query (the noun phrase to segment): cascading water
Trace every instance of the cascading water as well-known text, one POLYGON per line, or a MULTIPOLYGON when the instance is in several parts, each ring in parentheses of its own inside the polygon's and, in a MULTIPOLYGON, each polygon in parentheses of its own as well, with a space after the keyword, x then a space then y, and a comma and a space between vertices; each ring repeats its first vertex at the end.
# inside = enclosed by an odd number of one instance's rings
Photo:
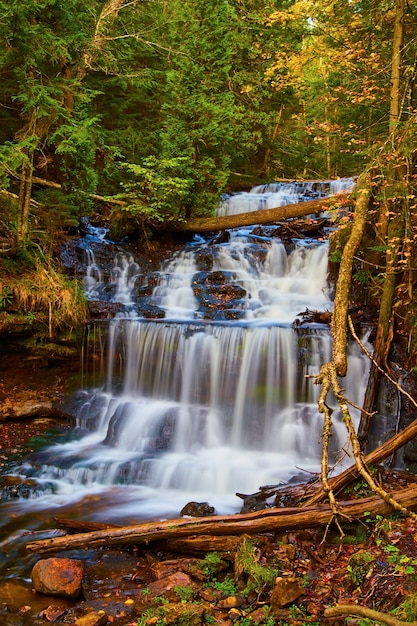
MULTIPOLYGON (((226 244, 196 240, 161 266, 160 271, 146 278, 134 258, 117 251, 111 270, 103 273, 91 251, 85 284, 88 297, 117 301, 122 310, 111 320, 96 327, 94 332, 106 334, 106 375, 101 385, 78 393, 77 429, 70 442, 53 446, 32 457, 15 470, 18 475, 31 476, 39 486, 32 499, 21 504, 23 510, 47 509, 83 501, 82 516, 94 519, 122 521, 177 516, 183 505, 190 500, 209 501, 219 513, 235 512, 242 505, 235 492, 252 493, 262 485, 287 481, 295 475, 319 471, 322 419, 317 410, 318 389, 308 377, 318 373, 321 364, 330 359, 331 347, 327 326, 292 322, 306 309, 331 310, 327 287, 327 243, 293 240, 288 248, 280 241, 250 229, 232 232, 226 244), (143 309, 149 306, 159 319, 145 319, 143 309)), ((349 372, 344 384, 352 401, 361 404, 366 378, 366 362, 353 345, 349 357, 349 372)), ((335 412, 333 448, 341 451, 348 437, 335 412)), ((247 209, 240 198, 241 211, 247 209)))
POLYGON ((307 200, 318 199, 323 198, 327 196, 350 191, 354 188, 355 182, 353 178, 343 178, 341 179, 326 181, 308 181, 300 183, 288 182, 278 182, 260 185, 254 187, 248 192, 241 192, 229 196, 224 199, 218 210, 218 215, 231 215, 241 213, 273 208, 286 205, 293 204, 307 200))

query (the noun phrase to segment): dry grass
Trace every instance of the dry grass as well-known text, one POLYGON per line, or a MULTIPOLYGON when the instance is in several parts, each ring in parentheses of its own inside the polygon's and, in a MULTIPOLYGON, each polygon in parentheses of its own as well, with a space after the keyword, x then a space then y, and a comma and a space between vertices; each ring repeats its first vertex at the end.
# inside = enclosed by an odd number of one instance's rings
POLYGON ((77 281, 68 279, 53 268, 52 263, 38 262, 35 270, 27 270, 19 276, 0 277, 0 294, 10 289, 12 296, 12 302, 3 308, 7 310, 12 310, 24 315, 35 322, 41 322, 48 326, 48 337, 52 337, 57 333, 65 330, 69 332, 78 327, 86 317, 86 302, 82 290, 77 281))

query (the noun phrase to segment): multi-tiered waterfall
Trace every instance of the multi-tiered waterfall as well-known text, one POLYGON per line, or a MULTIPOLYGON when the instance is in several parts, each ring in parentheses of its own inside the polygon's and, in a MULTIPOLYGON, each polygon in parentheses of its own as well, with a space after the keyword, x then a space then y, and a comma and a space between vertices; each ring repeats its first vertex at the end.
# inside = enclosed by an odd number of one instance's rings
MULTIPOLYGON (((111 271, 103 272, 94 256, 94 246, 88 246, 88 268, 85 284, 88 297, 119 302, 119 314, 93 328, 105 355, 104 375, 94 389, 85 389, 78 394, 77 428, 71 440, 42 451, 17 468, 16 473, 30 475, 38 485, 33 498, 21 506, 42 509, 82 502, 81 516, 99 519, 135 520, 175 516, 189 500, 208 501, 220 514, 238 510, 241 503, 235 492, 253 493, 262 485, 279 483, 297 475, 308 477, 319 469, 322 418, 317 411, 317 389, 311 378, 330 357, 330 339, 327 327, 316 324, 292 323, 305 309, 330 310, 332 306, 327 290, 327 243, 310 240, 293 240, 290 245, 268 236, 268 232, 249 229, 230 233, 228 242, 195 240, 147 277, 135 258, 116 250, 111 271)), ((343 384, 352 401, 361 404, 368 365, 353 345, 349 359, 349 373, 343 384)), ((348 437, 335 412, 333 446, 335 452, 342 449, 348 437)), ((239 198, 234 196, 222 205, 240 203, 241 210, 246 210, 249 193, 239 198)), ((266 195, 282 191, 259 189, 254 194, 263 204, 266 195)), ((307 198, 324 190, 309 188, 307 198)))

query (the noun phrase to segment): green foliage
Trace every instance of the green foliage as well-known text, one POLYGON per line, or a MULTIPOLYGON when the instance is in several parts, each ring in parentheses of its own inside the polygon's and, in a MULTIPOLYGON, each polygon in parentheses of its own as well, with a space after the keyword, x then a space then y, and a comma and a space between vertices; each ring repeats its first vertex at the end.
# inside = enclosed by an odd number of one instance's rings
POLYGON ((329 261, 333 263, 338 264, 340 263, 342 258, 342 254, 340 250, 338 249, 334 250, 329 254, 329 261))
POLYGON ((174 589, 175 592, 181 601, 182 602, 188 602, 194 599, 194 591, 192 588, 184 586, 175 586, 174 589))
POLYGON ((412 592, 408 597, 404 599, 400 606, 394 609, 393 613, 397 619, 410 622, 413 621, 417 621, 417 594, 412 592))
POLYGON ((368 273, 364 270, 359 270, 355 272, 353 276, 354 280, 364 286, 369 284, 369 277, 368 273))
POLYGON ((137 626, 147 626, 152 619, 152 626, 165 626, 166 622, 165 621, 165 614, 161 613, 160 609, 149 609, 137 620, 137 626))
POLYGON ((360 588, 370 570, 371 566, 375 560, 375 556, 367 552, 360 551, 352 555, 347 566, 347 580, 354 588, 360 588))
POLYGON ((226 596, 235 595, 238 591, 236 583, 232 577, 228 576, 221 581, 214 579, 212 580, 211 585, 216 590, 220 591, 226 596))
MULTIPOLYGON (((249 175, 249 180, 282 176, 318 176, 357 173, 372 149, 375 155, 385 139, 393 15, 384 4, 348 2, 336 10, 333 2, 280 2, 273 0, 184 0, 126 3, 116 11, 103 13, 104 2, 72 0, 62 3, 51 0, 0 1, 0 71, 0 186, 16 188, 23 168, 61 183, 65 192, 79 190, 126 198, 125 213, 138 223, 167 221, 212 213, 232 176, 249 175)), ((415 49, 411 34, 407 34, 402 70, 412 83, 415 49)), ((383 197, 400 198, 405 192, 402 182, 381 191, 383 197)), ((416 149, 410 132, 402 124, 404 150, 411 156, 416 149)), ((404 95, 404 125, 413 100, 411 92, 404 95)), ((415 27, 415 14, 408 13, 407 33, 415 27)), ((330 259, 338 263, 336 251, 330 259)))
POLYGON ((0 295, 0 310, 5 309, 12 304, 13 300, 13 292, 12 288, 6 285, 7 286, 4 286, 0 295))
POLYGON ((185 157, 175 157, 167 159, 160 159, 150 156, 143 160, 142 165, 128 164, 123 165, 137 180, 123 183, 125 191, 117 196, 129 203, 123 209, 136 217, 145 218, 150 221, 167 221, 178 218, 182 208, 189 200, 192 183, 191 175, 192 167, 191 161, 185 157), (185 178, 188 172, 189 178, 185 178))
POLYGON ((261 593, 272 588, 279 570, 268 566, 261 565, 257 559, 255 547, 251 540, 244 539, 241 543, 237 551, 235 561, 235 579, 239 580, 241 578, 245 579, 246 585, 243 594, 246 595, 252 592, 261 593))
POLYGON ((47 240, 56 240, 58 234, 63 231, 69 228, 78 226, 80 214, 81 209, 84 215, 88 215, 91 210, 91 204, 88 199, 83 197, 78 193, 71 193, 58 189, 45 189, 36 192, 36 199, 41 205, 38 210, 36 222, 36 232, 32 234, 34 238, 42 241, 41 230, 45 233, 47 240))
POLYGON ((222 563, 222 560, 220 556, 217 552, 208 552, 205 556, 202 566, 203 572, 210 578, 217 574, 219 567, 222 563))
POLYGON ((398 547, 392 544, 387 544, 389 545, 384 546, 384 550, 388 557, 388 561, 390 565, 394 567, 396 572, 401 575, 415 575, 417 566, 417 560, 402 554, 398 547))
POLYGON ((181 185, 181 204, 173 207, 174 212, 183 216, 209 214, 219 202, 219 195, 228 180, 231 149, 233 114, 233 95, 227 87, 230 73, 232 49, 230 22, 233 10, 226 0, 200 0, 196 3, 189 0, 173 0, 169 5, 169 16, 167 36, 170 45, 176 52, 172 57, 166 71, 166 94, 161 110, 160 160, 164 163, 174 158, 182 160, 183 172, 179 177, 187 182, 181 185))

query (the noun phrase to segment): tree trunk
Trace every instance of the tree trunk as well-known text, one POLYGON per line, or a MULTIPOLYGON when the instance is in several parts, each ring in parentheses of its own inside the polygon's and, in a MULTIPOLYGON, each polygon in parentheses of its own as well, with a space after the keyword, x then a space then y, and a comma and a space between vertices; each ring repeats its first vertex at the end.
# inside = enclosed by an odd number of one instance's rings
POLYGON ((274 224, 287 219, 300 217, 312 214, 318 214, 337 202, 337 197, 332 196, 328 198, 303 202, 269 209, 243 213, 226 216, 206 218, 196 218, 181 222, 175 223, 172 227, 178 232, 193 232, 200 233, 235 228, 257 224, 274 224))
POLYGON ((403 239, 404 223, 402 205, 393 208, 394 216, 388 225, 388 247, 386 255, 386 267, 379 312, 378 323, 373 355, 374 363, 372 363, 365 395, 358 434, 362 449, 366 446, 371 417, 374 410, 380 385, 380 379, 381 375, 379 367, 387 366, 388 354, 391 342, 394 322, 392 309, 394 301, 397 273, 397 266, 400 250, 400 243, 403 239))
POLYGON ((17 135, 20 140, 32 140, 32 146, 22 150, 22 164, 20 172, 20 182, 18 200, 18 213, 16 235, 16 249, 25 247, 27 240, 28 234, 32 187, 33 167, 35 145, 38 141, 37 126, 37 110, 33 107, 28 114, 27 123, 17 135))
POLYGON ((16 235, 16 245, 17 249, 25 247, 27 241, 30 209, 31 203, 32 182, 33 164, 33 150, 28 155, 29 162, 22 167, 20 177, 21 175, 18 200, 18 217, 16 235))
MULTIPOLYGON (((275 532, 281 529, 287 530, 329 525, 334 518, 334 512, 328 504, 322 504, 312 507, 298 508, 268 509, 254 513, 186 519, 182 518, 158 522, 149 522, 128 527, 96 531, 69 536, 57 537, 28 543, 26 547, 29 552, 42 553, 49 553, 80 548, 88 548, 115 545, 148 543, 154 541, 182 538, 196 535, 229 536, 243 533, 254 534, 266 532, 275 532)), ((388 515, 394 510, 382 497, 376 496, 337 504, 340 519, 345 521, 359 519, 365 516, 388 515)), ((409 509, 417 508, 417 489, 413 487, 401 491, 395 494, 396 501, 409 509)))
POLYGON ((348 334, 347 322, 351 280, 354 256, 362 238, 367 218, 370 194, 369 187, 365 181, 358 181, 359 194, 356 202, 354 218, 349 239, 344 248, 338 275, 331 326, 333 341, 333 362, 335 363, 337 374, 345 377, 347 369, 347 352, 348 334))
POLYGON ((408 4, 408 0, 396 0, 395 5, 395 18, 393 39, 392 62, 391 66, 390 99, 389 126, 390 136, 394 143, 395 139, 396 129, 400 118, 401 108, 400 85, 401 87, 402 51, 404 36, 404 22, 408 4))
MULTIPOLYGON (((399 252, 404 233, 404 221, 403 210, 407 193, 404 186, 403 198, 386 199, 382 204, 378 221, 379 226, 377 232, 379 243, 385 243, 380 239, 387 234, 386 269, 381 299, 376 339, 373 358, 376 364, 372 363, 364 400, 358 434, 362 449, 366 447, 371 419, 371 415, 374 410, 380 385, 380 372, 379 368, 387 359, 391 341, 391 336, 393 325, 393 315, 392 310, 394 299, 396 283, 396 270, 399 257, 399 252)), ((389 125, 389 135, 393 150, 395 151, 397 140, 397 130, 401 112, 400 86, 401 82, 402 52, 404 36, 404 22, 408 4, 407 0, 396 0, 391 70, 389 125)), ((396 165, 389 167, 386 187, 391 196, 397 185, 407 179, 406 171, 402 164, 398 165, 400 158, 397 153, 395 161, 396 165)))

